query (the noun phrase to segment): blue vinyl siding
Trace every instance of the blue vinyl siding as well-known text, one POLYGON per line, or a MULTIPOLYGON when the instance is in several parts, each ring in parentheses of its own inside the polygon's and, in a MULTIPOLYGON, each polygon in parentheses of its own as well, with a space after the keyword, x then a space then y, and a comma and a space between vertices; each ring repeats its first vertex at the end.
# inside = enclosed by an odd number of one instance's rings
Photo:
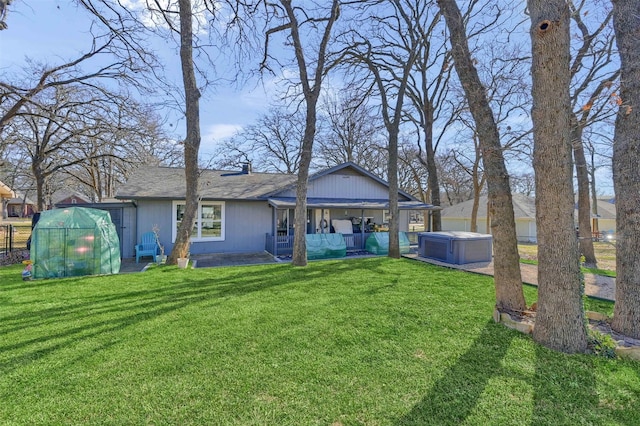
MULTIPOLYGON (((388 199, 388 188, 381 184, 366 176, 347 174, 331 174, 309 182, 308 193, 308 198, 319 198, 358 199, 388 199)), ((295 197, 295 189, 283 192, 277 196, 285 197, 295 197)))
MULTIPOLYGON (((271 210, 266 201, 225 201, 225 241, 193 242, 190 249, 192 254, 234 252, 250 252, 263 251, 265 243, 265 234, 271 231, 271 210)), ((172 200, 139 200, 138 205, 138 220, 137 241, 142 233, 150 231, 154 224, 158 224, 160 231, 160 239, 165 248, 165 254, 169 254, 173 248, 172 235, 172 200)))

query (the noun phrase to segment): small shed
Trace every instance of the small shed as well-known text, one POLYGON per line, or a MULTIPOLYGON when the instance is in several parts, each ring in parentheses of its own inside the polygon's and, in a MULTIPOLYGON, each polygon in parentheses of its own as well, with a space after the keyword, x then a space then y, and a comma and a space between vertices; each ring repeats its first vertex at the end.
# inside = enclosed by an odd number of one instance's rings
POLYGON ((118 235, 108 212, 89 208, 73 207, 69 208, 52 210, 42 212, 39 220, 32 232, 30 255, 33 262, 33 278, 46 278, 118 273, 120 269, 120 256, 118 235))

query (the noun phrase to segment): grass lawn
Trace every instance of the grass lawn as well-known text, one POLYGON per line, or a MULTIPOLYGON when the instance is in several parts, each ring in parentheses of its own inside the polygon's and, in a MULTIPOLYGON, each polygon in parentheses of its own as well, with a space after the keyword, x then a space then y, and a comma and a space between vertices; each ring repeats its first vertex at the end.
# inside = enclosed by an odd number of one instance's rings
MULTIPOLYGON (((511 425, 640 424, 640 363, 587 356, 559 354, 536 345, 531 338, 492 322, 494 291, 492 278, 443 268, 404 259, 372 258, 311 263, 307 268, 295 268, 287 264, 189 270, 163 267, 136 274, 21 282, 20 266, 0 267, 0 424, 340 425, 511 425)), ((592 301, 590 309, 611 312, 612 304, 592 301)), ((535 288, 525 287, 529 303, 535 299, 535 288)))
MULTIPOLYGON (((598 268, 582 268, 583 272, 613 277, 616 277, 616 248, 615 243, 607 242, 593 242, 594 250, 597 262, 598 262, 598 268)), ((537 264, 537 250, 538 246, 535 244, 518 244, 518 248, 522 263, 537 264)))

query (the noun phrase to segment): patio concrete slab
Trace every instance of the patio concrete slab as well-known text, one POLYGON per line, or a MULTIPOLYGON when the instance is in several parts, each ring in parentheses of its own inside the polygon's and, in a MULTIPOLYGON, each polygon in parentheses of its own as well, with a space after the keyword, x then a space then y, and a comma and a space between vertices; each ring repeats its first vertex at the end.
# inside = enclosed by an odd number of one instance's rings
POLYGON ((223 253, 211 254, 195 255, 191 256, 192 260, 196 262, 196 268, 209 267, 235 266, 279 263, 270 253, 264 252, 256 252, 254 253, 223 253))
MULTIPOLYGON (((140 272, 151 263, 149 260, 145 261, 141 260, 140 263, 136 263, 134 258, 126 258, 121 260, 120 273, 129 273, 140 272)), ((149 259, 149 257, 146 258, 149 259)))
MULTIPOLYGON (((192 255, 190 260, 195 263, 197 268, 210 267, 236 266, 262 264, 279 263, 271 254, 264 252, 257 252, 255 253, 226 253, 214 254, 192 255)), ((134 258, 129 259, 122 259, 121 264, 120 273, 130 273, 141 272, 150 265, 153 265, 153 262, 145 261, 141 260, 140 263, 136 263, 134 258)))

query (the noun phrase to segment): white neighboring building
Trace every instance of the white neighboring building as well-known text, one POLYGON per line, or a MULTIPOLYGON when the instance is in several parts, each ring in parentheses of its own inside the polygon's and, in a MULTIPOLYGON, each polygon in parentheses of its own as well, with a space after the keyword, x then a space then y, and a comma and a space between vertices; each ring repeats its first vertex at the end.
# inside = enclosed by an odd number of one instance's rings
MULTIPOLYGON (((519 194, 513 194, 514 215, 515 217, 517 238, 519 242, 537 242, 537 230, 535 216, 535 198, 519 194)), ((473 200, 469 200, 441 210, 442 230, 453 231, 471 231, 471 213, 473 205, 473 200)), ((598 198, 598 228, 601 233, 615 233, 616 225, 615 198, 598 198)), ((487 195, 482 195, 479 200, 477 219, 477 230, 481 233, 491 233, 487 228, 487 195)), ((596 217, 593 217, 591 226, 593 230, 596 217)), ((577 209, 574 216, 577 222, 577 209)))
POLYGON ((8 201, 15 197, 15 193, 11 190, 12 189, 0 181, 0 221, 7 218, 7 205, 8 201))
POLYGON ((616 230, 616 214, 615 197, 597 198, 597 209, 598 213, 597 217, 592 216, 592 230, 595 230, 595 219, 597 219, 598 225, 598 229, 600 233, 615 234, 616 230))
MULTIPOLYGON (((537 231, 535 219, 535 199, 521 194, 513 194, 514 215, 515 215, 517 237, 519 242, 537 242, 537 231)), ((467 200, 467 201, 442 209, 441 213, 442 229, 450 231, 471 231, 471 215, 473 204, 473 200, 467 200)), ((487 195, 482 195, 479 200, 477 219, 477 232, 484 233, 491 233, 487 228, 487 195)))

